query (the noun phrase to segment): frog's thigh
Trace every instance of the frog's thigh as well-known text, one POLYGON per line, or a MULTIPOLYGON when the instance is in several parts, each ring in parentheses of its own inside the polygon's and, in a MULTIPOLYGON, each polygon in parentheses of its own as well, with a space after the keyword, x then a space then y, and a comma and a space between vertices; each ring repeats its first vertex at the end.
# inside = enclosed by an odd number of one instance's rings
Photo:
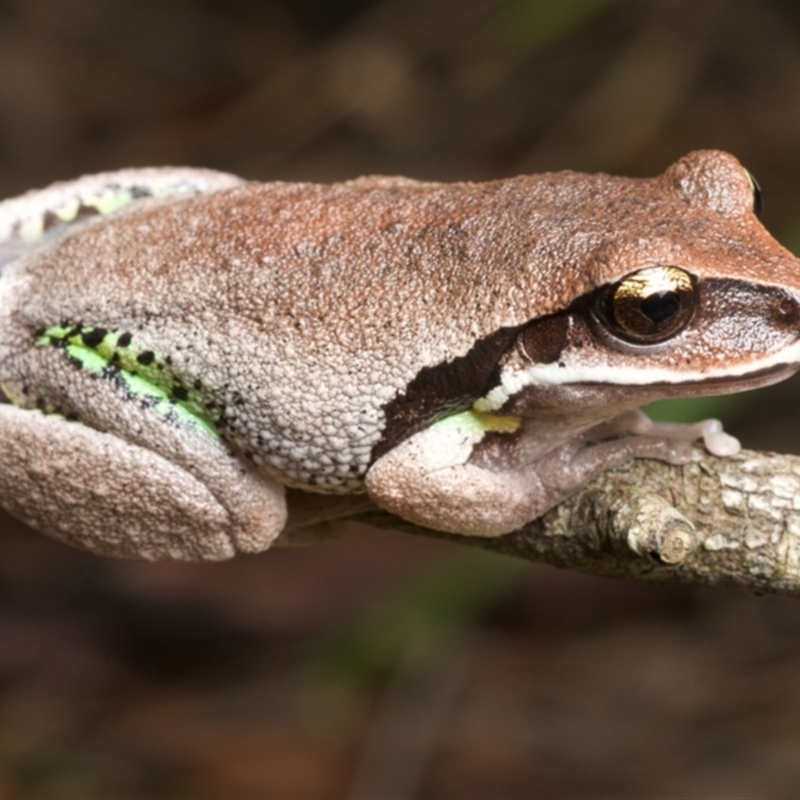
POLYGON ((198 478, 154 452, 72 421, 0 404, 0 506, 36 529, 63 542, 107 555, 151 559, 219 560, 231 557, 238 551, 256 551, 267 547, 283 527, 285 508, 282 487, 247 472, 237 476, 237 487, 222 502, 198 478), (230 510, 232 502, 240 504, 233 514, 230 510))
POLYGON ((409 438, 378 459, 367 474, 366 484, 369 495, 380 507, 416 524, 442 531, 480 536, 498 536, 517 529, 544 511, 548 500, 546 491, 535 469, 496 472, 468 462, 477 438, 455 427, 434 427, 409 438))

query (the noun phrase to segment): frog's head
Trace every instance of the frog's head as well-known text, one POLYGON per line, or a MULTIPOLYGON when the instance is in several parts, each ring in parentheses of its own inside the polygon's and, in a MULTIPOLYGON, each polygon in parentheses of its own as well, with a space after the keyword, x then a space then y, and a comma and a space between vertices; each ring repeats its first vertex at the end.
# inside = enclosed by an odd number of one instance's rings
POLYGON ((729 393, 780 381, 800 368, 800 261, 773 239, 758 219, 763 200, 757 183, 733 156, 715 151, 697 151, 686 156, 656 178, 647 180, 613 179, 600 199, 594 198, 586 205, 600 214, 613 207, 614 225, 583 266, 589 282, 562 310, 534 320, 521 329, 503 359, 497 384, 478 405, 483 410, 502 410, 525 415, 526 409, 639 405, 660 397, 729 393))

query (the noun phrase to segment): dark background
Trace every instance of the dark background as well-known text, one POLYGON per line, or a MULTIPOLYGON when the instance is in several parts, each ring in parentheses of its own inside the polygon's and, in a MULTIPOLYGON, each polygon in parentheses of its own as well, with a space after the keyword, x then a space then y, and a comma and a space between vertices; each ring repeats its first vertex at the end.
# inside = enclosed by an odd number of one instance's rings
MULTIPOLYGON (((440 542, 356 527, 337 542, 210 565, 139 564, 100 559, 48 541, 3 516, 0 520, 0 798, 215 797, 787 797, 800 795, 800 604, 796 601, 690 588, 616 582, 540 568, 440 542)), ((137 165, 188 164, 220 168, 259 180, 336 180, 373 172, 442 180, 485 179, 561 167, 652 176, 690 149, 713 146, 733 151, 759 179, 766 197, 765 222, 786 245, 800 244, 800 3, 773 2, 391 1, 288 2, 0 1, 0 195, 8 196, 84 173, 137 165)), ((730 427, 751 448, 798 451, 797 380, 718 407, 730 427)))

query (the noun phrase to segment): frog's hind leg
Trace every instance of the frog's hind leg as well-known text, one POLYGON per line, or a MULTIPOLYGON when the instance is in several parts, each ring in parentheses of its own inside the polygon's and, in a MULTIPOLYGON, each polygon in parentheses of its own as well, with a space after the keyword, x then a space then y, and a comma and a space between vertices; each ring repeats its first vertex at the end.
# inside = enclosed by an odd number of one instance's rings
POLYGON ((61 237, 78 225, 148 201, 179 200, 193 195, 210 193, 241 184, 244 180, 229 174, 205 169, 169 167, 130 169, 101 173, 55 184, 0 202, 0 269, 34 249, 61 237))
POLYGON ((219 560, 232 557, 237 551, 252 552, 267 548, 282 529, 285 516, 284 488, 251 470, 220 447, 216 479, 205 483, 186 469, 151 450, 62 417, 0 403, 0 505, 12 515, 53 538, 100 554, 155 560, 219 560), (217 487, 229 486, 226 497, 217 487))

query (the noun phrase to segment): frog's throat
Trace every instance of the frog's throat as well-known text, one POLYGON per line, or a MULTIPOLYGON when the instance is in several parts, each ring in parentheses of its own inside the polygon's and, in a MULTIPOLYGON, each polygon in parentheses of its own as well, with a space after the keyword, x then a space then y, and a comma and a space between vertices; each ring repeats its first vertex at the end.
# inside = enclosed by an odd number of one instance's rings
POLYGON ((49 327, 39 334, 38 343, 43 346, 55 346, 63 349, 67 357, 76 365, 114 383, 122 389, 129 400, 137 401, 168 419, 197 428, 218 439, 222 418, 221 410, 205 395, 200 381, 188 387, 180 378, 172 366, 169 356, 161 357, 152 350, 137 347, 130 333, 90 326, 61 324, 49 327))

